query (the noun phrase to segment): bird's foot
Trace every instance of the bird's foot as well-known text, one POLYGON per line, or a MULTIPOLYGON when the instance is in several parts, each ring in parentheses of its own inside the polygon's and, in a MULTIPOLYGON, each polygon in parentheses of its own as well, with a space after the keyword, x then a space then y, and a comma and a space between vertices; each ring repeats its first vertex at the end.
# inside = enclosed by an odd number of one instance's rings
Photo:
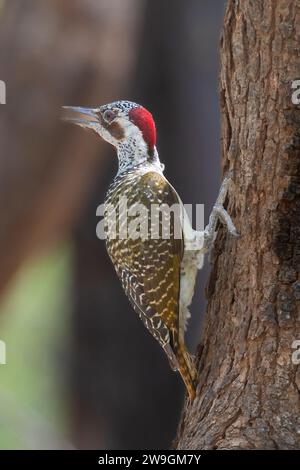
POLYGON ((210 251, 214 243, 216 232, 217 222, 220 221, 227 227, 229 234, 235 237, 239 237, 240 235, 235 226, 230 216, 224 207, 224 203, 228 192, 229 187, 232 181, 232 172, 229 172, 224 179, 221 186, 218 197, 214 205, 211 213, 209 218, 209 222, 204 231, 204 243, 205 251, 210 251))

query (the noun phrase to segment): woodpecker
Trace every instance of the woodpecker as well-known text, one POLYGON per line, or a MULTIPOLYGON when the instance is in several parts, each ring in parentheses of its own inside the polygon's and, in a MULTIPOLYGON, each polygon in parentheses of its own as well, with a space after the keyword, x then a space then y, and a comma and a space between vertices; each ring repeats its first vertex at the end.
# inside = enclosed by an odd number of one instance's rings
MULTIPOLYGON (((116 207, 120 197, 126 196, 128 208, 140 203, 148 209, 148 237, 121 237, 118 229, 113 237, 107 228, 106 247, 124 290, 132 305, 146 327, 163 348, 173 370, 179 371, 187 389, 190 400, 195 398, 197 372, 192 357, 186 348, 184 336, 189 316, 189 309, 194 293, 197 271, 202 268, 205 254, 213 245, 219 220, 226 226, 230 234, 238 237, 238 233, 229 215, 223 206, 231 179, 231 175, 227 176, 222 183, 219 195, 210 215, 208 224, 203 231, 197 231, 192 228, 180 198, 176 191, 163 174, 164 166, 160 161, 156 145, 156 127, 151 113, 141 105, 128 101, 117 101, 94 109, 88 108, 66 106, 69 116, 64 119, 85 128, 91 129, 116 148, 119 162, 117 174, 108 190, 105 204, 116 207), (151 219, 151 205, 163 205, 170 207, 174 204, 180 206, 180 237, 175 236, 175 218, 170 219, 169 237, 158 236, 154 237, 150 234, 151 219)), ((106 226, 110 222, 108 216, 106 226)), ((118 228, 123 224, 120 220, 118 228)))

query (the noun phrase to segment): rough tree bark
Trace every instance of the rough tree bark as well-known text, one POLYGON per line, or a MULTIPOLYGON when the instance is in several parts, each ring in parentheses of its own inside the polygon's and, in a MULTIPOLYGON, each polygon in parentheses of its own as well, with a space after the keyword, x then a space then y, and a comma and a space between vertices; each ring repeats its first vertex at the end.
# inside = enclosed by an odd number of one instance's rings
POLYGON ((234 172, 234 186, 230 191, 228 209, 241 233, 241 238, 237 241, 229 238, 222 228, 219 233, 213 257, 213 268, 207 289, 208 305, 199 354, 199 381, 196 399, 191 406, 186 405, 178 432, 177 449, 297 449, 300 443, 299 400, 300 376, 299 366, 292 363, 292 342, 300 339, 300 272, 300 161, 299 106, 293 105, 291 83, 300 76, 299 44, 300 36, 299 0, 229 0, 227 7, 221 45, 222 164, 224 172, 232 168, 234 172))

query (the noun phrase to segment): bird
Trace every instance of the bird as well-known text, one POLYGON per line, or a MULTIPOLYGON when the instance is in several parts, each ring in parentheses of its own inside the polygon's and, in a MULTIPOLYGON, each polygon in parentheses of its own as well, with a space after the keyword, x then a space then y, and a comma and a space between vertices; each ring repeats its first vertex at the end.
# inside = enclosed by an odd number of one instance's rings
POLYGON ((224 179, 216 202, 209 217, 209 223, 202 232, 193 229, 178 193, 164 175, 164 166, 160 159, 156 144, 156 128, 153 116, 146 108, 134 102, 124 100, 120 100, 95 108, 86 108, 75 106, 63 106, 68 115, 63 119, 92 131, 116 148, 118 159, 118 171, 108 190, 104 206, 115 210, 106 211, 105 227, 107 251, 126 294, 132 306, 146 327, 163 349, 166 354, 172 369, 179 372, 187 389, 189 399, 193 401, 196 395, 197 379, 197 372, 193 356, 189 353, 185 341, 185 332, 190 315, 189 308, 194 294, 197 272, 203 265, 205 253, 211 250, 216 234, 219 220, 224 224, 231 235, 235 236, 239 235, 229 215, 223 205, 232 179, 232 174, 228 174, 224 179), (121 235, 124 224, 119 202, 121 198, 126 198, 127 209, 137 207, 144 208, 132 220, 139 223, 140 236, 121 235), (156 217, 158 229, 153 236, 153 207, 174 207, 180 208, 173 217, 156 217), (162 236, 162 226, 165 218, 170 222, 168 236, 162 236), (117 213, 117 224, 111 223, 117 213))

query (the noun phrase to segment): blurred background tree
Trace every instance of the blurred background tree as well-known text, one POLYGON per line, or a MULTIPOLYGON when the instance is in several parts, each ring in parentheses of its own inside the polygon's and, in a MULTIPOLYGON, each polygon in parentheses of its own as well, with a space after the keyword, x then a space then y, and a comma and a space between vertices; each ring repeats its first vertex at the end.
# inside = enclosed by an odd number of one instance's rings
MULTIPOLYGON (((7 104, 0 107, 0 209, 2 217, 0 232, 0 291, 2 299, 1 338, 7 344, 7 365, 0 365, 0 448, 7 448, 164 448, 169 447, 175 434, 183 396, 183 389, 179 377, 171 372, 164 356, 132 310, 119 284, 102 242, 96 238, 96 211, 116 170, 114 152, 95 136, 59 122, 60 108, 63 104, 93 106, 124 98, 142 103, 153 112, 158 127, 158 148, 168 176, 186 203, 204 202, 207 215, 215 197, 219 183, 218 42, 225 1, 174 0, 166 2, 151 0, 11 0, 0 2, 0 79, 7 83, 7 104)), ((203 293, 205 274, 201 273, 194 305, 189 337, 190 347, 194 348, 199 337, 201 314, 204 310, 203 293)))

